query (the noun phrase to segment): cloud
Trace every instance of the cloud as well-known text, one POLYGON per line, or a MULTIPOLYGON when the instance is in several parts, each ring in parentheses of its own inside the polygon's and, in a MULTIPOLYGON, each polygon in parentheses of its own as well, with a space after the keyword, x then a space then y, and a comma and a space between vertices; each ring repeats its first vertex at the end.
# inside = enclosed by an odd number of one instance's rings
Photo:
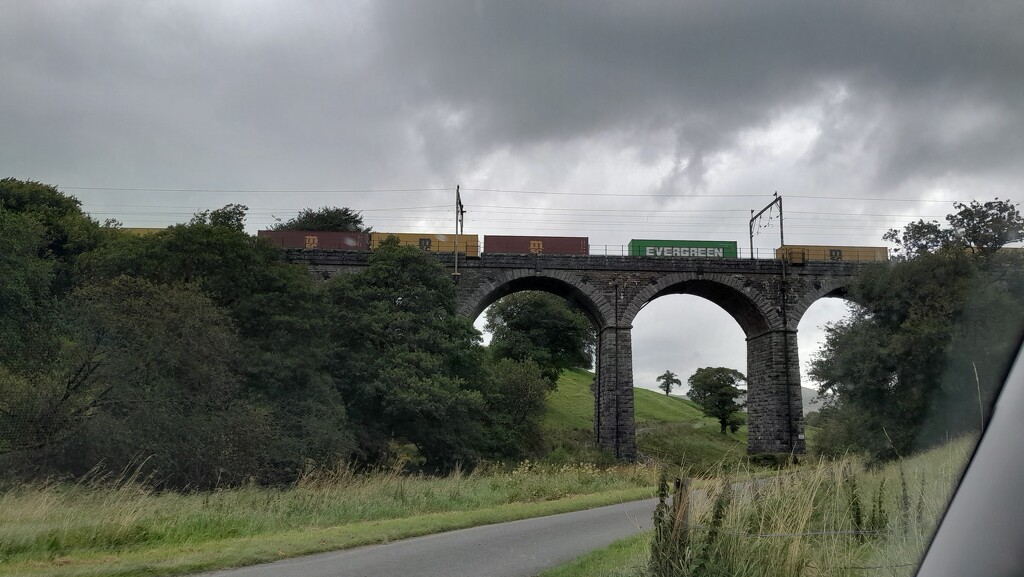
POLYGON ((700 177, 706 158, 731 147, 742 132, 765 125, 790 110, 825 101, 835 108, 832 118, 856 117, 823 126, 820 147, 841 146, 849 139, 871 138, 877 151, 877 178, 893 187, 913 175, 969 171, 1009 162, 1020 146, 1021 93, 1024 42, 1015 23, 1024 19, 1024 8, 1008 1, 966 11, 955 2, 918 11, 911 2, 822 3, 814 2, 752 3, 745 6, 708 1, 680 3, 565 2, 554 7, 536 2, 488 3, 379 4, 373 20, 389 36, 379 55, 389 70, 396 71, 424 106, 440 106, 458 111, 464 117, 463 136, 480 155, 499 147, 520 147, 598 137, 635 129, 670 128, 676 136, 675 159, 668 180, 683 167, 700 177), (838 86, 850 97, 837 101, 833 97, 838 86), (1007 151, 994 143, 1012 143, 1007 151))

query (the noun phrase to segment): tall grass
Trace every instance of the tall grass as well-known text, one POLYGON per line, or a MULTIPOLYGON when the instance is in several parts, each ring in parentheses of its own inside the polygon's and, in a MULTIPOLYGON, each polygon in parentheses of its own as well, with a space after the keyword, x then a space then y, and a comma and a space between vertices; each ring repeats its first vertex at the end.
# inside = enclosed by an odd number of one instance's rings
POLYGON ((512 503, 526 503, 654 485, 656 474, 653 468, 642 466, 619 466, 601 469, 589 464, 546 466, 524 462, 514 469, 482 469, 469 474, 457 471, 446 478, 403 474, 398 469, 360 473, 348 468, 310 471, 287 490, 253 486, 197 493, 156 492, 130 473, 113 479, 98 475, 77 484, 43 483, 12 487, 0 494, 0 565, 37 560, 48 561, 62 556, 99 552, 115 553, 168 545, 187 545, 240 537, 269 534, 297 529, 337 526, 365 521, 405 518, 439 512, 472 510, 512 503))
POLYGON ((886 575, 908 575, 912 574, 972 450, 974 439, 963 439, 916 457, 870 470, 859 459, 847 458, 747 482, 732 485, 726 476, 718 479, 706 490, 691 493, 688 512, 675 505, 659 507, 652 545, 651 575, 660 576, 714 575, 747 576, 789 576, 802 575, 843 576, 864 575, 866 570, 886 575))

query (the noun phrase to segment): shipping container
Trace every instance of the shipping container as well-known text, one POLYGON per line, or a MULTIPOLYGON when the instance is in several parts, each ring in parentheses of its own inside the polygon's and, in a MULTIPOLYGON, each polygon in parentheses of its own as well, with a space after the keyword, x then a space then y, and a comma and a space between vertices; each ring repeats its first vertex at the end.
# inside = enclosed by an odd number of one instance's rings
POLYGON ((276 231, 262 230, 258 232, 258 237, 267 240, 276 246, 284 248, 341 250, 356 251, 368 251, 370 247, 370 237, 369 233, 353 232, 321 231, 302 231, 286 230, 276 231))
POLYGON ((484 252, 490 254, 552 254, 589 255, 589 239, 585 237, 520 236, 492 235, 484 235, 484 252))
MULTIPOLYGON (((406 233, 372 232, 371 237, 371 249, 376 249, 382 241, 390 236, 396 236, 402 245, 415 246, 427 251, 439 253, 454 253, 456 241, 454 234, 420 233, 406 233)), ((458 239, 458 252, 469 257, 479 257, 479 237, 474 234, 459 234, 458 239)))
POLYGON ((736 241, 665 240, 633 239, 628 246, 628 254, 632 256, 673 257, 718 258, 738 258, 737 245, 736 241))
POLYGON ((809 261, 888 261, 888 252, 886 247, 821 246, 811 245, 786 245, 776 249, 776 258, 781 259, 793 264, 800 264, 809 261))
POLYGON ((164 231, 168 229, 166 227, 162 228, 154 228, 132 227, 123 227, 118 229, 129 234, 139 236, 143 236, 155 234, 164 231))

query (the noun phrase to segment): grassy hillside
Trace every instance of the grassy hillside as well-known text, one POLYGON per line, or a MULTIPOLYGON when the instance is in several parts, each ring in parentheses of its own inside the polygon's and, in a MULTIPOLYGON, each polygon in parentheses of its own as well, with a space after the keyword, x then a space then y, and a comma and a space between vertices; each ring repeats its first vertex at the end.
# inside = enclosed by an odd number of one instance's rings
MULTIPOLYGON (((707 467, 722 462, 729 463, 741 460, 745 455, 747 435, 745 426, 736 434, 721 434, 717 421, 704 417, 695 404, 688 400, 634 387, 634 400, 638 448, 641 458, 649 457, 686 466, 707 467)), ((565 371, 560 378, 557 390, 550 395, 548 411, 543 422, 549 447, 549 459, 556 460, 601 459, 591 448, 593 436, 593 395, 590 390, 593 374, 582 370, 565 371)))

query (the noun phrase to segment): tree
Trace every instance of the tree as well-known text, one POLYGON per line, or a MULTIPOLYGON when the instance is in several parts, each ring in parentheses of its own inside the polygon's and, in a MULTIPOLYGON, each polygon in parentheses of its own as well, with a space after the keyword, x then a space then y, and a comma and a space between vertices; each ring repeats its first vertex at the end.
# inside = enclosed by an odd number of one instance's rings
POLYGON ((24 451, 28 462, 43 461, 62 473, 84 474, 98 463, 117 469, 129 466, 138 455, 147 456, 143 473, 158 473, 161 481, 173 486, 210 487, 218 482, 237 483, 258 472, 267 449, 266 415, 241 396, 237 371, 239 344, 228 316, 195 288, 160 286, 141 279, 122 277, 111 282, 77 289, 63 306, 64 347, 50 367, 21 375, 0 374, 3 401, 0 408, 7 416, 0 432, 8 451, 24 451))
POLYGON ((700 368, 687 380, 690 388, 688 397, 699 406, 705 415, 718 420, 721 427, 721 433, 725 434, 734 413, 744 406, 736 401, 744 392, 737 386, 746 381, 745 376, 740 372, 733 369, 718 367, 712 368, 700 368))
POLYGON ((939 443, 950 436, 977 428, 998 387, 1024 327, 1024 273, 1020 266, 991 267, 959 250, 924 254, 894 265, 867 268, 849 289, 850 298, 859 304, 847 319, 826 328, 826 341, 820 356, 812 361, 810 376, 819 383, 819 394, 834 393, 829 411, 822 411, 822 418, 830 432, 818 440, 821 451, 840 454, 851 448, 862 450, 878 458, 891 458, 939 443))
POLYGON ((78 284, 74 269, 74 263, 79 256, 98 247, 103 237, 96 222, 81 212, 79 200, 59 192, 56 187, 32 181, 23 181, 12 178, 0 179, 0 205, 8 212, 28 217, 41 226, 42 241, 38 247, 38 256, 52 262, 54 266, 52 291, 55 296, 63 297, 78 284))
POLYGON ((946 216, 949 228, 944 228, 936 221, 927 222, 920 220, 906 225, 902 232, 891 228, 882 238, 901 246, 895 251, 905 258, 912 258, 920 255, 942 251, 968 251, 983 257, 988 257, 1007 244, 1024 239, 1024 219, 1014 203, 997 199, 983 203, 973 200, 968 204, 954 203, 955 213, 946 216))
MULTIPOLYGON (((317 285, 304 267, 284 262, 278 250, 241 231, 237 217, 222 218, 202 213, 189 224, 170 227, 153 235, 133 236, 111 228, 111 239, 102 248, 79 258, 78 268, 95 282, 107 281, 120 275, 129 275, 168 285, 193 284, 229 314, 241 340, 241 381, 245 390, 270 412, 266 423, 276 437, 267 455, 267 474, 259 479, 275 483, 291 482, 311 460, 326 467, 334 462, 347 460, 355 445, 338 385, 328 366, 328 348, 333 344, 326 338, 325 287, 317 285)), ((241 208, 224 211, 239 217, 241 208)))
POLYGON ((541 424, 547 405, 548 383, 537 364, 531 360, 517 361, 510 359, 498 359, 491 362, 489 386, 483 393, 487 407, 486 452, 491 457, 516 460, 539 453, 543 447, 543 435, 541 424))
POLYGON ((670 395, 671 391, 674 386, 679 386, 682 384, 675 374, 669 370, 667 370, 655 379, 661 384, 657 386, 664 391, 666 395, 670 395))
POLYGON ((849 299, 859 304, 847 319, 826 328, 826 345, 811 365, 810 376, 819 383, 819 393, 834 393, 821 414, 823 433, 815 440, 819 452, 840 454, 851 449, 864 451, 876 458, 892 458, 940 443, 950 436, 977 429, 983 421, 1024 330, 1024 272, 1019 255, 999 249, 1024 237, 1024 220, 1014 204, 997 199, 991 202, 955 203, 956 212, 947 216, 948 227, 921 221, 908 224, 902 231, 890 230, 884 238, 901 244, 902 257, 894 264, 866 268, 849 289, 849 299))
POLYGON ((531 359, 538 364, 553 389, 561 371, 571 368, 591 368, 595 338, 593 326, 584 314, 569 307, 564 299, 544 292, 526 291, 506 296, 488 309, 486 315, 486 328, 492 335, 489 348, 496 358, 509 358, 517 360, 531 359))
POLYGON ((239 204, 227 204, 223 208, 210 211, 204 211, 196 213, 191 220, 189 224, 196 225, 206 225, 223 228, 240 232, 244 230, 244 223, 249 207, 239 204))
POLYGON ((44 226, 28 215, 14 213, 0 206, 0 341, 3 349, 0 364, 16 370, 35 364, 46 364, 57 342, 53 334, 55 318, 55 304, 52 292, 55 264, 52 260, 40 256, 40 251, 45 245, 44 226))
POLYGON ((371 232, 370 227, 364 227, 361 214, 346 207, 329 207, 325 206, 315 210, 307 208, 299 212, 297 216, 287 221, 278 223, 273 226, 272 230, 336 231, 341 232, 371 232))
POLYGON ((415 247, 402 246, 393 237, 382 242, 369 258, 369 266, 360 272, 335 277, 326 283, 328 318, 325 340, 330 343, 329 365, 348 408, 362 459, 370 463, 388 457, 393 445, 413 444, 430 468, 441 468, 477 458, 483 445, 486 404, 482 390, 488 385, 479 333, 469 320, 456 315, 454 286, 449 275, 433 256, 415 247))

